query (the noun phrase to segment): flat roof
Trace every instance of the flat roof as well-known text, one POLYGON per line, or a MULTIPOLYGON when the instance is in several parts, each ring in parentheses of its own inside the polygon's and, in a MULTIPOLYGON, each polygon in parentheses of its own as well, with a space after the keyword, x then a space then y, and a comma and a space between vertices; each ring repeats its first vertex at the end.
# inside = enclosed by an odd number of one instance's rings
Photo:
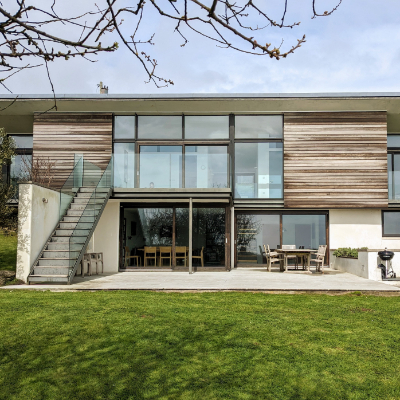
MULTIPOLYGON (((247 99, 272 98, 355 98, 400 97, 400 92, 331 92, 329 93, 193 93, 171 94, 109 94, 57 94, 55 99, 106 99, 110 100, 115 99, 233 99, 238 99, 242 98, 247 99)), ((0 99, 15 99, 38 100, 50 100, 55 97, 51 94, 0 94, 0 99)))

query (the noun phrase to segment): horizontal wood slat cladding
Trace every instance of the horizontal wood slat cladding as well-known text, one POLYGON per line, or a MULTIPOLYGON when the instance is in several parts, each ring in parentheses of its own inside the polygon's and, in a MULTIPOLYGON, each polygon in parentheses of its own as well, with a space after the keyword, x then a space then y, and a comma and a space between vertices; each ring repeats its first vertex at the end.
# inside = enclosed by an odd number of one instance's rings
POLYGON ((54 182, 52 186, 59 188, 63 185, 73 169, 75 153, 83 154, 84 159, 94 164, 104 170, 108 164, 112 153, 112 113, 93 113, 89 114, 79 113, 74 114, 50 113, 34 114, 33 137, 33 157, 47 157, 52 161, 56 161, 54 182))
POLYGON ((387 121, 386 112, 312 112, 308 113, 285 113, 284 118, 284 206, 290 208, 358 208, 362 207, 383 208, 388 206, 387 147, 387 121))

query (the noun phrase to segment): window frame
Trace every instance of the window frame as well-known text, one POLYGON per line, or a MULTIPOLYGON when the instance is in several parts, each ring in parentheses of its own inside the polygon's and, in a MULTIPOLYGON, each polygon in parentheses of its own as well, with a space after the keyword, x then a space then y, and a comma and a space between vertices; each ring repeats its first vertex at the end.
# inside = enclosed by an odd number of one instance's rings
POLYGON ((400 209, 395 209, 393 210, 381 210, 381 217, 382 233, 382 237, 395 238, 399 238, 400 236, 400 232, 397 234, 389 234, 385 233, 385 229, 384 228, 385 224, 384 223, 384 213, 391 213, 395 212, 400 213, 400 209))

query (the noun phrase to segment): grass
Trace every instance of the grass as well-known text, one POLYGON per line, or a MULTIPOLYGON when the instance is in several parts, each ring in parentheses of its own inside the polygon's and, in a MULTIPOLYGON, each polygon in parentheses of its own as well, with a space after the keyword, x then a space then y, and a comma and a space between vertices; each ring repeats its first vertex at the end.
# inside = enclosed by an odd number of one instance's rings
POLYGON ((0 270, 9 270, 16 271, 17 243, 17 235, 13 234, 8 236, 4 235, 0 230, 0 270))
POLYGON ((400 399, 400 305, 398 297, 303 295, 272 295, 257 293, 167 293, 122 291, 116 292, 36 292, 2 289, 0 293, 1 314, 0 325, 0 399, 260 399, 400 399))

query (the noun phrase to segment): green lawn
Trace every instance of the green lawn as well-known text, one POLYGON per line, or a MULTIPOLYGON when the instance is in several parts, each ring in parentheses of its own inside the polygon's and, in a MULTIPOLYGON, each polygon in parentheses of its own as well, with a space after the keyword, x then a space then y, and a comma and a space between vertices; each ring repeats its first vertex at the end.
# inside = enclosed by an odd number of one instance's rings
POLYGON ((205 293, 193 294, 137 292, 132 291, 61 293, 0 290, 0 399, 264 399, 400 399, 400 305, 398 297, 303 295, 270 295, 258 293, 205 293))
POLYGON ((16 261, 17 241, 17 237, 15 234, 10 236, 5 236, 0 230, 0 270, 11 270, 16 271, 16 261))

